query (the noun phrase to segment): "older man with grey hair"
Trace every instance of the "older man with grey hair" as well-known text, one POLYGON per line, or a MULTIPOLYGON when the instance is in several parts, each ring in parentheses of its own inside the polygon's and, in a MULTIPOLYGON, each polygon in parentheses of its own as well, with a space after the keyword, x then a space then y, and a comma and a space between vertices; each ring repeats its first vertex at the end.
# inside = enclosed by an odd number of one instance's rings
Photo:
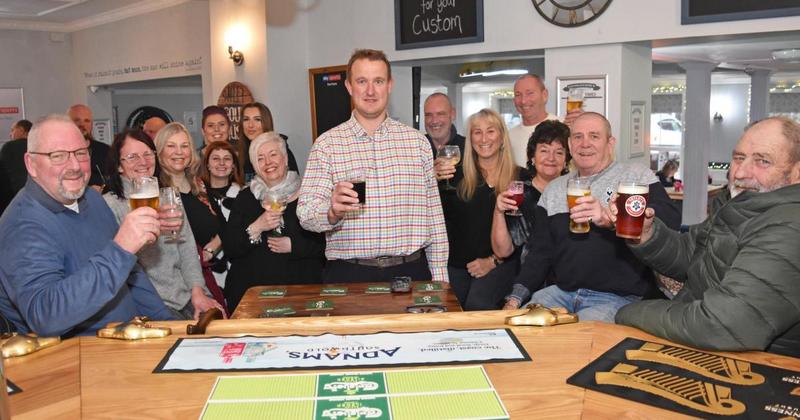
POLYGON ((674 300, 643 301, 623 307, 617 314, 616 322, 637 327, 664 338, 703 349, 718 350, 762 350, 796 357, 800 356, 800 232, 800 124, 787 118, 778 117, 761 120, 747 130, 733 151, 731 171, 735 187, 742 191, 701 223, 690 227, 687 233, 679 233, 665 228, 662 222, 654 219, 655 210, 647 208, 641 242, 629 245, 634 254, 657 271, 683 282, 684 287, 674 300))
POLYGON ((156 211, 146 207, 131 211, 118 226, 111 211, 97 192, 86 188, 90 172, 90 146, 70 119, 62 115, 48 116, 36 124, 30 132, 25 160, 29 180, 0 219, 0 242, 6 245, 0 257, 0 312, 22 333, 32 332, 44 336, 67 336, 92 334, 110 322, 126 321, 138 315, 145 315, 155 319, 173 319, 143 270, 136 263, 136 252, 157 238, 161 225, 156 211))

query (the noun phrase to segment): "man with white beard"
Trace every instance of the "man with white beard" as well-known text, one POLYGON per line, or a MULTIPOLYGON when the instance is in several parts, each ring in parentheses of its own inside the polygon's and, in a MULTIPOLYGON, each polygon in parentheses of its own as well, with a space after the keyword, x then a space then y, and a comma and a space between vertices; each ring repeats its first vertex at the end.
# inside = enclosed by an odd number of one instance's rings
POLYGON ((22 333, 35 333, 41 336, 59 336, 90 335, 110 322, 130 321, 136 315, 145 315, 153 319, 174 319, 137 263, 136 253, 144 246, 156 240, 161 226, 158 213, 149 207, 138 208, 127 215, 120 226, 99 193, 87 186, 91 172, 91 158, 90 145, 70 118, 61 114, 47 117, 33 126, 28 138, 25 163, 29 176, 27 183, 10 204, 0 220, 0 243, 5 245, 0 258, 0 312, 22 333))

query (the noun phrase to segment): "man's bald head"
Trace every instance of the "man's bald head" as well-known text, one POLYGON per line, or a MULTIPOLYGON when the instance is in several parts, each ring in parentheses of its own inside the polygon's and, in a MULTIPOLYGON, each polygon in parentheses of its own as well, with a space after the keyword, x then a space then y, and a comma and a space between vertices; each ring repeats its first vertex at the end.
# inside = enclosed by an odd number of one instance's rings
POLYGON ((92 132, 93 117, 91 109, 87 106, 83 104, 75 104, 70 107, 67 112, 69 117, 78 127, 85 138, 90 139, 92 132))
POLYGON ((143 124, 142 129, 151 139, 155 139, 155 137, 159 130, 164 127, 168 123, 161 118, 157 116, 153 116, 145 121, 143 124))

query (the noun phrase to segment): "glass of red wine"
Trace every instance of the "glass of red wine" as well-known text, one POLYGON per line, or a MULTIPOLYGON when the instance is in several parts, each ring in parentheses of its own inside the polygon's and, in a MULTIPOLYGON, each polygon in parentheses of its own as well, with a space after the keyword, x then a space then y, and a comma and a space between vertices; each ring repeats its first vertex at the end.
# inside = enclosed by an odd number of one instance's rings
POLYGON ((522 216, 522 212, 519 210, 524 200, 524 183, 521 181, 512 181, 508 187, 508 191, 512 194, 511 197, 515 202, 518 210, 513 210, 506 213, 506 215, 513 216, 522 216))

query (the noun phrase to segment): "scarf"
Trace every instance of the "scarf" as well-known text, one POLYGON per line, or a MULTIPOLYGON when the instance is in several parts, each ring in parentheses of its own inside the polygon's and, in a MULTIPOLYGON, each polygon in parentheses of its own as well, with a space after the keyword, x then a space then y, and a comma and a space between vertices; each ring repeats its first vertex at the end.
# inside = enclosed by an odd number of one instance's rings
POLYGON ((269 193, 276 193, 284 197, 289 197, 286 202, 291 202, 296 199, 301 183, 301 179, 296 171, 288 171, 286 176, 283 181, 273 187, 269 187, 263 179, 257 174, 251 181, 249 185, 252 192, 256 199, 260 202, 264 201, 268 194, 269 193))

